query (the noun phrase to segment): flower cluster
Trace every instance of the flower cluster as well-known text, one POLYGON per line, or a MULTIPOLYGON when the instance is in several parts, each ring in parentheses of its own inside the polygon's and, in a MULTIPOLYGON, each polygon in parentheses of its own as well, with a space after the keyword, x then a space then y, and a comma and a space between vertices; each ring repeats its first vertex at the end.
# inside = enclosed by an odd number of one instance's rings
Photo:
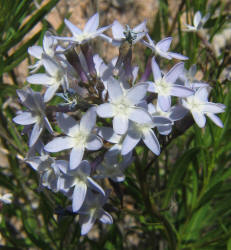
MULTIPOLYGON (((200 128, 205 126, 207 115, 216 125, 223 127, 222 121, 215 115, 224 111, 225 105, 209 102, 208 98, 210 89, 209 85, 195 79, 196 69, 194 65, 187 72, 183 62, 178 62, 167 73, 158 66, 159 57, 166 59, 188 60, 187 57, 169 50, 173 38, 168 37, 156 43, 149 36, 145 21, 132 29, 128 25, 124 27, 117 21, 108 26, 99 28, 99 17, 97 13, 89 19, 82 31, 69 21, 65 19, 65 24, 71 33, 72 37, 65 37, 53 36, 49 31, 45 35, 43 41, 43 47, 33 46, 28 49, 29 54, 37 59, 36 63, 30 66, 31 74, 26 80, 31 84, 43 85, 44 95, 29 88, 17 91, 20 101, 28 110, 20 111, 14 119, 14 122, 25 126, 25 130, 29 137, 29 145, 30 149, 25 160, 39 174, 41 186, 48 188, 55 192, 62 192, 70 201, 71 206, 67 208, 73 213, 78 213, 82 235, 87 234, 97 219, 104 223, 111 224, 113 220, 110 214, 104 210, 103 206, 107 202, 110 192, 102 188, 96 181, 109 177, 114 182, 122 182, 125 178, 124 170, 133 162, 133 149, 142 142, 154 155, 160 155, 161 147, 156 132, 162 135, 169 135, 175 122, 183 118, 190 111, 196 123, 200 128), (102 39, 114 45, 119 47, 119 56, 107 64, 98 54, 94 54, 89 42, 94 38, 102 39), (138 67, 132 65, 132 55, 133 47, 138 42, 151 49, 152 53, 142 77, 138 77, 138 67), (112 38, 102 33, 112 28, 112 38), (64 154, 56 154, 66 149, 70 153, 68 157, 64 154), (42 66, 46 73, 36 73, 42 66), (149 76, 152 71, 153 79, 149 76)), ((193 24, 198 28, 206 21, 197 14, 193 24)))

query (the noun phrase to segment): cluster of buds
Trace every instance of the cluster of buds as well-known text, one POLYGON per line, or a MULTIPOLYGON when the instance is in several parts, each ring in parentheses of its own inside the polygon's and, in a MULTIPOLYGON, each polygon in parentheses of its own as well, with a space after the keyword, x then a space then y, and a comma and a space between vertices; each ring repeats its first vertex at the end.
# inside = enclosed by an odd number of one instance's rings
POLYGON ((155 44, 148 34, 145 21, 132 29, 128 25, 124 28, 117 20, 110 26, 99 28, 99 15, 95 14, 89 20, 82 31, 66 19, 65 23, 73 37, 63 37, 55 36, 48 32, 44 36, 43 47, 33 46, 28 49, 29 54, 37 59, 36 63, 30 66, 32 75, 26 78, 28 83, 43 85, 42 94, 29 88, 22 89, 17 91, 20 101, 28 110, 19 113, 13 120, 17 123, 25 126, 24 131, 29 137, 29 151, 25 160, 39 174, 41 186, 48 188, 55 192, 62 192, 70 201, 70 205, 67 209, 72 213, 79 214, 79 221, 82 235, 87 234, 97 219, 104 223, 109 224, 113 222, 111 215, 104 210, 103 206, 107 201, 110 192, 104 189, 97 183, 100 179, 109 178, 114 182, 122 182, 125 178, 124 171, 133 161, 133 150, 142 141, 155 156, 160 154, 161 147, 155 132, 165 136, 170 134, 174 123, 190 112, 199 128, 205 126, 207 115, 216 125, 223 127, 222 120, 215 114, 224 112, 225 106, 207 101, 210 89, 208 84, 195 79, 196 69, 193 65, 188 72, 184 69, 184 62, 179 62, 166 73, 161 70, 157 62, 158 56, 167 59, 187 60, 187 57, 169 50, 172 41, 171 37, 166 38, 155 44), (98 54, 94 54, 89 42, 94 38, 102 39, 119 48, 119 56, 107 64, 98 54), (132 66, 132 51, 134 46, 138 41, 152 50, 152 54, 146 66, 145 71, 139 79, 137 66, 132 66), (63 151, 68 149, 71 155, 57 154, 53 157, 49 154, 63 151), (102 33, 112 28, 112 38, 102 33), (40 67, 44 67, 46 73, 35 73, 40 67), (172 97, 177 97, 175 106, 171 104, 172 97), (149 80, 152 72, 154 81, 149 80), (51 100, 57 105, 49 104, 51 100))

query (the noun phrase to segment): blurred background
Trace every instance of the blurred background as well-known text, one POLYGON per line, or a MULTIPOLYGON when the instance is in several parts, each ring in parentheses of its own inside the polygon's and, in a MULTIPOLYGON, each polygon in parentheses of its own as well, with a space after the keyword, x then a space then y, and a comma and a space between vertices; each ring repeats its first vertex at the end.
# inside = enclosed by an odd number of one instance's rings
MULTIPOLYGON (((0 196, 10 192, 13 196, 11 204, 0 203, 0 245, 2 249, 136 249, 203 249, 231 249, 231 122, 230 118, 231 96, 231 51, 231 2, 227 0, 108 0, 0 0, 0 101, 1 105, 0 122, 0 196), (195 125, 188 129, 184 135, 168 138, 160 156, 153 159, 144 147, 138 147, 136 154, 140 161, 138 170, 134 163, 126 172, 126 179, 124 183, 114 185, 108 182, 102 184, 113 190, 107 210, 113 215, 114 224, 109 226, 97 223, 91 232, 85 237, 80 236, 80 228, 78 224, 77 216, 65 215, 58 217, 57 213, 69 203, 61 194, 54 194, 45 189, 39 190, 38 175, 23 161, 28 149, 26 136, 21 134, 22 128, 13 123, 12 119, 21 107, 17 99, 16 90, 27 85, 26 78, 29 74, 28 66, 34 61, 27 53, 28 47, 35 44, 42 45, 43 34, 48 30, 57 35, 69 35, 68 31, 63 22, 66 17, 79 28, 83 28, 86 21, 97 11, 100 15, 100 26, 109 25, 116 19, 121 23, 133 27, 146 19, 149 33, 153 40, 158 41, 168 36, 173 36, 172 50, 190 57, 186 64, 187 70, 192 64, 197 64, 198 71, 195 78, 208 82, 213 89, 211 93, 211 101, 223 103, 227 106, 226 112, 220 116, 225 125, 223 129, 217 127, 209 120, 205 129, 200 129, 195 125), (199 9, 203 15, 210 13, 211 17, 206 24, 203 39, 195 33, 184 32, 185 23, 192 24, 193 16, 199 9)), ((117 48, 98 40, 93 43, 94 51, 108 62, 119 53, 117 48)), ((140 75, 143 71, 151 51, 138 44, 133 51, 133 62, 140 66, 140 75)), ((161 60, 160 65, 167 70, 177 61, 161 60)))

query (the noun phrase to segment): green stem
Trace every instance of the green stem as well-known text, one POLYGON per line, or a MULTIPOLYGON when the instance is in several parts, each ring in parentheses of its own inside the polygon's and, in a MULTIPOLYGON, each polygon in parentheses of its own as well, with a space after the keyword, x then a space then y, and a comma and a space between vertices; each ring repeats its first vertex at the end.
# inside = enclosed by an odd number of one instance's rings
POLYGON ((138 154, 135 151, 136 157, 135 167, 136 169, 136 175, 139 183, 143 198, 146 211, 150 216, 155 218, 162 223, 165 229, 165 231, 166 237, 169 243, 170 247, 169 249, 175 250, 176 248, 176 235, 172 227, 168 221, 160 212, 158 208, 155 204, 151 202, 149 194, 149 189, 148 184, 145 177, 145 173, 142 169, 142 166, 139 160, 138 154))

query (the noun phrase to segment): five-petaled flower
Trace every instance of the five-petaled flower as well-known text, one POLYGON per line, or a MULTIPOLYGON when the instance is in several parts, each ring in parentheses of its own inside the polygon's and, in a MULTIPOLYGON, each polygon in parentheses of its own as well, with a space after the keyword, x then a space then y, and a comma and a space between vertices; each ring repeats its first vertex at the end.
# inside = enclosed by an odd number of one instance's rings
POLYGON ((67 136, 55 138, 45 146, 45 150, 49 152, 58 152, 63 150, 72 148, 70 155, 70 169, 74 169, 78 166, 82 159, 84 154, 85 148, 89 150, 99 150, 102 146, 102 141, 98 136, 93 133, 93 128, 95 127, 96 119, 96 114, 95 109, 96 108, 92 107, 84 114, 80 121, 81 122, 76 122, 73 118, 65 114, 61 113, 57 113, 57 121, 59 125, 62 130, 67 136))
POLYGON ((153 92, 158 94, 158 98, 157 101, 160 108, 164 111, 168 111, 171 105, 171 96, 184 97, 191 96, 194 92, 192 89, 175 83, 177 79, 184 71, 184 63, 181 62, 177 64, 173 67, 171 69, 168 73, 163 76, 158 65, 153 56, 152 61, 152 69, 154 80, 154 82, 148 82, 149 86, 148 87, 148 91, 153 92))
POLYGON ((189 58, 187 57, 175 52, 170 52, 168 51, 172 41, 172 37, 168 37, 163 39, 157 43, 155 44, 153 40, 152 40, 148 34, 146 34, 146 36, 148 40, 148 42, 144 41, 142 41, 144 45, 145 45, 151 49, 155 55, 158 55, 167 59, 171 59, 173 58, 181 60, 186 60, 189 58))
POLYGON ((98 29, 99 23, 99 14, 97 13, 91 17, 85 25, 83 31, 81 30, 66 19, 64 21, 66 25, 71 32, 73 36, 71 37, 59 37, 55 36, 56 39, 60 40, 69 41, 76 44, 82 44, 98 36, 111 27, 110 26, 110 25, 105 27, 99 28, 98 29))
POLYGON ((128 128, 128 121, 130 120, 134 121, 138 123, 144 123, 152 121, 150 114, 144 109, 137 106, 145 97, 147 90, 147 84, 144 83, 135 85, 134 87, 125 90, 120 84, 120 82, 113 78, 111 78, 107 83, 109 98, 109 103, 100 104, 97 108, 97 113, 99 116, 104 118, 109 117, 113 117, 113 128, 115 132, 119 134, 125 134, 128 128))
POLYGON ((191 112, 194 119, 197 124, 201 128, 205 126, 206 120, 205 114, 206 115, 218 126, 223 128, 223 124, 219 117, 214 114, 225 112, 225 105, 218 103, 213 103, 208 101, 208 99, 209 91, 207 87, 201 87, 196 91, 194 95, 182 100, 182 102, 183 106, 191 112))

